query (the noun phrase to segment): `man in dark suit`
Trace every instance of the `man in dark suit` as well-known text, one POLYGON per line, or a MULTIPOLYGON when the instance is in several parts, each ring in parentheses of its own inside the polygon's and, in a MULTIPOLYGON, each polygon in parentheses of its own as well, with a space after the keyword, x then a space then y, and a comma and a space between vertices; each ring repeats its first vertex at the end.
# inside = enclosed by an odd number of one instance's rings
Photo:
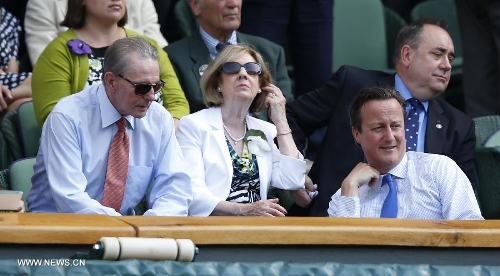
MULTIPOLYGON (((314 183, 318 184, 319 196, 309 204, 308 209, 292 208, 289 213, 301 215, 326 216, 330 198, 340 187, 342 182, 357 163, 365 161, 364 154, 352 138, 347 109, 349 105, 361 89, 372 86, 386 86, 395 87, 406 100, 413 98, 420 101, 418 142, 415 151, 441 154, 451 157, 474 183, 474 167, 475 127, 472 119, 437 96, 445 90, 450 78, 451 64, 454 57, 454 46, 451 38, 445 30, 445 23, 437 20, 426 19, 411 23, 400 31, 397 37, 394 58, 397 74, 389 74, 384 72, 365 70, 349 66, 342 66, 325 85, 302 96, 287 106, 287 117, 299 150, 306 146, 305 138, 318 128, 328 126, 325 138, 309 174, 314 183)), ((411 113, 408 105, 407 112, 411 113)))
MULTIPOLYGON (((285 63, 285 55, 282 47, 265 39, 250 35, 246 35, 236 31, 240 25, 242 0, 223 1, 211 0, 190 0, 191 8, 199 23, 200 29, 190 36, 169 45, 166 50, 173 65, 190 106, 190 112, 195 112, 205 108, 201 91, 199 85, 199 80, 207 65, 218 53, 221 48, 216 45, 243 43, 251 45, 263 56, 268 65, 277 85, 281 90, 288 102, 293 99, 290 81, 285 63)), ((264 111, 262 119, 267 117, 264 111)))

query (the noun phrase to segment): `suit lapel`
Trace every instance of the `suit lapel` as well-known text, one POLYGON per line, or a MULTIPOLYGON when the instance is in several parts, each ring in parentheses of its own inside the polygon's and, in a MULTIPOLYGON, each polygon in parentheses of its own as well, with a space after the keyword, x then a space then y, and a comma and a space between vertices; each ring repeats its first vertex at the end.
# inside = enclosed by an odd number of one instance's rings
POLYGON ((213 136, 216 142, 219 152, 223 157, 224 163, 225 161, 225 166, 228 171, 229 179, 229 183, 231 183, 233 172, 231 158, 225 138, 223 127, 222 116, 220 108, 208 108, 208 117, 209 123, 211 127, 211 131, 213 132, 213 136))
POLYGON ((238 44, 239 43, 248 43, 248 41, 245 35, 241 33, 237 32, 236 31, 236 36, 238 44))
MULTIPOLYGON (((259 169, 260 193, 262 199, 267 199, 267 194, 269 187, 270 179, 272 171, 272 150, 261 156, 256 156, 259 169)), ((261 129, 266 135, 270 134, 265 130, 263 125, 258 124, 258 119, 248 116, 247 117, 247 123, 248 129, 261 129)), ((269 138, 271 137, 266 137, 269 138)))
POLYGON ((207 66, 210 61, 210 56, 208 50, 205 45, 205 43, 201 37, 200 33, 196 30, 191 37, 189 48, 189 52, 190 58, 194 61, 191 70, 198 84, 201 77, 200 72, 205 70, 201 68, 207 66))
POLYGON ((445 137, 449 123, 449 119, 444 116, 444 112, 438 101, 434 100, 430 100, 428 110, 428 117, 426 130, 425 145, 425 152, 432 153, 443 153, 445 137))

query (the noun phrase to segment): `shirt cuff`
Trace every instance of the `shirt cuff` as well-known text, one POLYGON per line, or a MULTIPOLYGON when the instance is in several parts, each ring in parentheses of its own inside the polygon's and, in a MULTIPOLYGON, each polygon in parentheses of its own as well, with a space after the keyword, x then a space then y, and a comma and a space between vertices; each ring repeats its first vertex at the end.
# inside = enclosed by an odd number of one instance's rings
POLYGON ((337 217, 360 217, 360 202, 359 197, 351 197, 341 196, 339 202, 337 215, 339 216, 337 217))

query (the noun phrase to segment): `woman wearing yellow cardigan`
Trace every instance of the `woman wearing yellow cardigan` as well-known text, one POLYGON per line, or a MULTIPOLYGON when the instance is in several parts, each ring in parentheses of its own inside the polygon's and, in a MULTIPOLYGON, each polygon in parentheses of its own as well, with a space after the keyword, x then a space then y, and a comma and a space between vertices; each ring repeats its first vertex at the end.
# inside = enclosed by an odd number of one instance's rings
MULTIPOLYGON (((76 0, 69 0, 67 13, 65 19, 61 24, 69 28, 69 30, 61 34, 48 45, 33 68, 32 84, 33 102, 38 123, 41 126, 55 105, 62 97, 79 92, 85 87, 100 82, 102 73, 102 63, 105 51, 114 41, 120 38, 139 35, 133 31, 123 28, 127 20, 127 15, 124 1, 76 0)), ((154 40, 144 37, 159 50, 160 77, 166 83, 163 89, 157 92, 155 98, 175 117, 175 125, 182 116, 189 114, 189 106, 167 54, 158 45, 154 40)))

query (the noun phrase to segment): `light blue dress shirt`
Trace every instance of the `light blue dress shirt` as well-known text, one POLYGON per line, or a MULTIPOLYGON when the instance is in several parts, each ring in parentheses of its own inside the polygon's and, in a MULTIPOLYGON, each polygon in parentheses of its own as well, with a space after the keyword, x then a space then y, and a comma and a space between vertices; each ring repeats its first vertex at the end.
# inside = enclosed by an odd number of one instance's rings
MULTIPOLYGON (((215 58, 218 54, 218 52, 215 47, 220 41, 217 39, 211 36, 200 27, 199 28, 200 34, 209 52, 211 60, 215 59, 215 58)), ((237 44, 237 42, 236 31, 233 31, 227 42, 228 42, 233 45, 237 44)))
MULTIPOLYGON (((420 111, 419 118, 419 132, 417 146, 416 151, 420 152, 424 152, 425 146, 425 139, 428 114, 429 101, 420 101, 424 107, 424 111, 420 111)), ((407 100, 414 97, 404 84, 397 73, 395 76, 395 89, 400 92, 404 99, 407 100)), ((406 109, 407 114, 411 110, 411 105, 407 104, 406 109)))
MULTIPOLYGON (((389 172, 393 177, 397 185, 398 207, 397 218, 414 219, 438 219, 461 220, 482 220, 481 212, 470 182, 467 177, 454 161, 448 157, 441 155, 417 152, 406 152, 401 162, 389 172)), ((333 195, 329 204, 328 213, 330 217, 379 217, 383 203, 389 191, 388 185, 382 185, 382 174, 376 184, 370 187, 367 183, 358 189, 358 197, 351 197, 341 196, 341 188, 333 195)))
POLYGON ((128 122, 127 131, 130 143, 129 167, 125 192, 120 212, 101 204, 103 193, 109 148, 112 140, 119 127, 114 123, 122 117, 109 100, 102 84, 96 84, 85 89, 81 92, 71 95, 60 100, 49 115, 42 129, 39 152, 34 167, 33 186, 27 198, 28 205, 31 212, 92 213, 114 215, 133 215, 136 206, 146 194, 149 184, 154 181, 148 200, 149 209, 143 215, 185 216, 188 212, 188 207, 192 199, 191 181, 186 171, 182 152, 175 136, 173 119, 166 109, 156 102, 152 102, 145 117, 139 119, 131 116, 125 116, 128 122))

